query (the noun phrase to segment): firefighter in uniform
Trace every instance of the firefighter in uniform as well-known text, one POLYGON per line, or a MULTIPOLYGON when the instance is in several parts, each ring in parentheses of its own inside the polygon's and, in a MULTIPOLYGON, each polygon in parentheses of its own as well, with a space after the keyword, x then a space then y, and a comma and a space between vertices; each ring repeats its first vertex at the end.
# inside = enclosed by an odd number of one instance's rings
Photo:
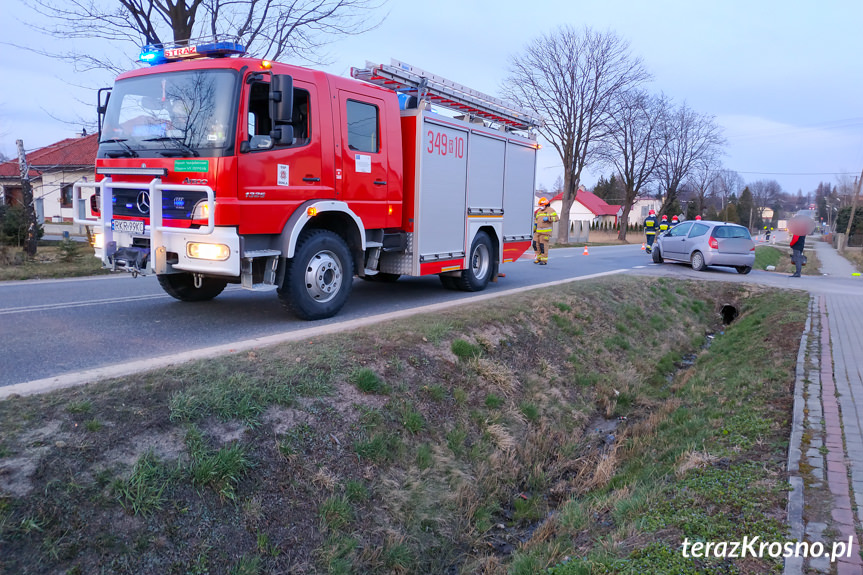
POLYGON ((648 217, 644 220, 644 231, 646 238, 646 253, 651 254, 652 246, 658 231, 658 223, 655 214, 655 210, 651 209, 650 208, 648 217))
POLYGON ((672 218, 670 227, 674 227, 675 226, 679 223, 679 219, 677 215, 674 215, 672 218))
POLYGON ((535 253, 535 258, 534 263, 547 266, 549 244, 552 231, 552 223, 558 221, 558 216, 549 204, 548 198, 539 198, 539 209, 535 212, 534 219, 534 229, 533 246, 535 253))
POLYGON ((670 229, 670 224, 669 224, 667 215, 663 215, 660 222, 659 227, 659 231, 660 233, 665 232, 669 229, 670 229))

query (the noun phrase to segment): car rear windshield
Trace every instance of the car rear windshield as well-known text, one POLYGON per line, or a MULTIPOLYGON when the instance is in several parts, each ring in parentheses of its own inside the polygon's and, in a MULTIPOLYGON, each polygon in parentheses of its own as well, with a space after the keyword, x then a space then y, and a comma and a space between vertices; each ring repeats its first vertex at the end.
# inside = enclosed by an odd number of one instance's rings
POLYGON ((713 233, 713 237, 718 238, 738 238, 751 239, 750 233, 746 228, 739 226, 718 226, 713 233))

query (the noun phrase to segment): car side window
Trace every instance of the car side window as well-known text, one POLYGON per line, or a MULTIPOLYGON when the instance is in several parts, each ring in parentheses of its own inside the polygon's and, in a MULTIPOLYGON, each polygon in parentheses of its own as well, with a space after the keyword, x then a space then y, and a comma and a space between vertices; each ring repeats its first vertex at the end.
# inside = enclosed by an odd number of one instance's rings
POLYGON ((675 226, 669 231, 668 235, 672 237, 680 237, 684 236, 688 233, 690 228, 692 224, 688 222, 682 223, 675 226))
POLYGON ((709 228, 709 226, 702 224, 697 223, 692 226, 692 230, 689 235, 690 239, 691 238, 699 237, 705 235, 709 228))

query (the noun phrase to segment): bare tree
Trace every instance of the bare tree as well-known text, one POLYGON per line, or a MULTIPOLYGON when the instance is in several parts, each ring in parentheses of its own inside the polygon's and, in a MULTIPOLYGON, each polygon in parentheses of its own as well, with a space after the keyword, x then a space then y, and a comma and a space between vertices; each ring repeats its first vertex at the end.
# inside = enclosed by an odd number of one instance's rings
POLYGON ((510 72, 502 90, 506 97, 525 108, 532 109, 545 117, 546 122, 539 130, 558 152, 564 167, 563 200, 557 241, 565 241, 569 228, 569 211, 574 201, 584 167, 590 162, 596 152, 597 145, 607 134, 617 94, 634 88, 649 77, 640 59, 631 56, 628 43, 612 32, 601 33, 586 27, 580 29, 564 26, 529 43, 524 52, 510 59, 510 72))
POLYGON ((721 135, 721 129, 715 122, 713 117, 697 113, 684 103, 672 113, 667 115, 663 133, 665 139, 660 166, 660 177, 664 199, 661 211, 665 212, 676 200, 678 188, 684 180, 699 163, 709 161, 717 156, 725 142, 721 135))
POLYGON ((25 215, 27 223, 27 232, 24 244, 24 251, 31 258, 35 256, 37 252, 38 230, 38 223, 35 208, 35 203, 30 175, 30 167, 27 162, 22 140, 18 139, 16 143, 18 154, 19 169, 25 215))
POLYGON ((719 176, 719 162, 715 156, 710 156, 696 163, 693 169, 687 178, 688 187, 692 190, 696 206, 696 211, 699 215, 704 213, 707 197, 713 188, 713 183, 719 176))
MULTIPOLYGON (((615 113, 609 121, 608 136, 599 150, 600 157, 607 163, 614 167, 622 182, 624 193, 621 222, 627 222, 633 205, 641 190, 653 180, 657 172, 661 149, 664 141, 660 133, 668 107, 668 101, 663 97, 650 96, 640 89, 619 93, 615 113)), ((620 225, 618 239, 626 240, 626 225, 620 225)))
POLYGON ((759 180, 748 185, 753 197, 753 209, 757 211, 759 218, 763 218, 763 214, 765 209, 776 204, 782 193, 781 185, 775 180, 759 180))
MULTIPOLYGON (((183 43, 200 36, 224 35, 234 37, 247 48, 248 53, 264 58, 277 59, 290 57, 309 62, 317 62, 322 48, 340 36, 360 34, 376 27, 382 21, 373 14, 386 0, 119 0, 110 3, 106 0, 22 0, 38 14, 38 21, 31 24, 37 30, 55 37, 66 38, 97 38, 138 47, 144 44, 183 43)), ((108 69, 116 72, 129 66, 112 60, 108 56, 77 52, 55 55, 73 61, 82 69, 108 69)))
POLYGON ((718 195, 721 199, 722 212, 724 220, 728 221, 726 208, 728 204, 728 200, 731 195, 739 194, 744 186, 744 180, 736 171, 725 169, 719 171, 712 187, 714 195, 718 195))

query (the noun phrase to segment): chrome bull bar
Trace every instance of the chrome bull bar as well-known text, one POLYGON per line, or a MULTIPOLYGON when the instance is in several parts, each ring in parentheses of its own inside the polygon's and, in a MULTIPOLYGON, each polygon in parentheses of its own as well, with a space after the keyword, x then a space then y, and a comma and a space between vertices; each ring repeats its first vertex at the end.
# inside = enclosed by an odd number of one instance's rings
POLYGON ((93 226, 96 233, 101 233, 103 238, 101 259, 104 267, 116 269, 116 265, 111 263, 110 258, 118 251, 113 226, 113 189, 129 189, 140 190, 145 189, 149 192, 150 200, 149 226, 144 225, 144 236, 149 238, 150 254, 146 271, 135 267, 125 269, 135 275, 147 272, 156 273, 167 272, 166 251, 163 239, 163 234, 202 235, 212 234, 215 228, 215 193, 209 186, 185 184, 164 184, 160 178, 154 178, 148 183, 114 182, 109 176, 98 182, 76 182, 73 186, 73 222, 78 225, 93 226), (208 212, 207 225, 199 228, 180 228, 163 226, 162 197, 165 190, 205 192, 208 212), (86 206, 80 192, 85 188, 94 189, 100 196, 100 216, 94 219, 86 217, 86 206))

